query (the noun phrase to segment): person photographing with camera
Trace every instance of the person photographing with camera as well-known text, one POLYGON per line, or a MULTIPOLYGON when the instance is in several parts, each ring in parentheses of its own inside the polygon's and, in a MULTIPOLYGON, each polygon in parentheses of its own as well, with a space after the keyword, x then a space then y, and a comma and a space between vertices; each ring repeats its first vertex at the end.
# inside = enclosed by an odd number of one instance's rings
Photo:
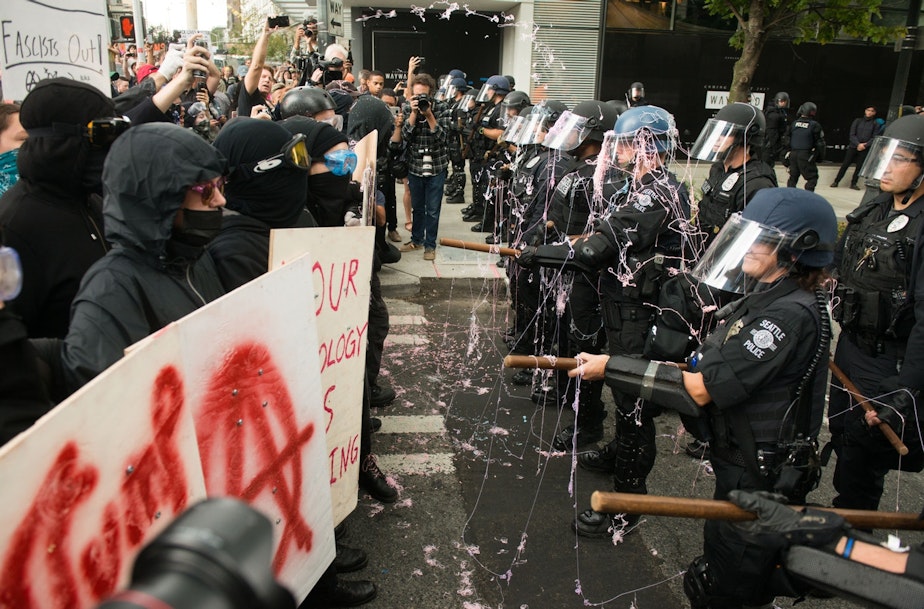
POLYGON ((414 76, 411 86, 411 95, 403 110, 405 121, 401 128, 406 147, 409 174, 408 185, 411 193, 412 223, 411 240, 399 249, 404 253, 424 249, 424 260, 434 260, 443 189, 449 163, 448 137, 449 129, 449 114, 442 103, 432 99, 431 95, 437 86, 432 76, 422 73, 414 76))
MULTIPOLYGON (((238 99, 238 116, 251 117, 251 111, 254 106, 262 105, 272 107, 270 100, 271 88, 275 81, 273 70, 265 64, 266 60, 269 36, 280 28, 278 18, 268 18, 263 29, 255 44, 250 66, 243 80, 243 86, 238 99)), ((288 17, 284 21, 288 23, 288 17)))

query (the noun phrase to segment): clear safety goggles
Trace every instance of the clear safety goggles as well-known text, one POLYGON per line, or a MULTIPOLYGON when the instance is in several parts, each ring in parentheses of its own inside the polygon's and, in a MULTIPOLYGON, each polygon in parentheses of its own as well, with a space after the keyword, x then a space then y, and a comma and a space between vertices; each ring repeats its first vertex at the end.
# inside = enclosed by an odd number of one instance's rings
POLYGON ((716 119, 709 119, 697 138, 691 150, 691 156, 701 161, 714 162, 724 160, 735 147, 736 142, 743 142, 745 128, 738 124, 716 119))
POLYGON ((586 117, 577 115, 566 110, 549 130, 543 143, 547 147, 564 151, 570 151, 576 149, 586 138, 592 130, 586 117))
POLYGON ((767 263, 770 257, 776 256, 782 246, 792 241, 790 236, 777 229, 743 218, 739 212, 729 218, 713 242, 692 271, 693 276, 698 280, 714 288, 728 292, 742 294, 753 290, 753 285, 779 270, 779 265, 767 263))
POLYGON ((898 172, 913 165, 917 166, 918 171, 923 173, 908 187, 913 189, 919 185, 924 174, 924 166, 922 166, 922 156, 924 149, 920 144, 883 136, 876 136, 870 144, 866 158, 860 170, 860 176, 867 179, 881 180, 886 173, 898 172))

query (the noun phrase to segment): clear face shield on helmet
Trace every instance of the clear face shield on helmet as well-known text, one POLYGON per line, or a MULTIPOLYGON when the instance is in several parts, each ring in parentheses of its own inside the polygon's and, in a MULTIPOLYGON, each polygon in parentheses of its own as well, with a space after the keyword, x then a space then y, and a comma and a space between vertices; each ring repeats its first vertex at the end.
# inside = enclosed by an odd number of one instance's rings
POLYGON ((880 181, 881 186, 889 192, 901 192, 917 189, 924 177, 924 167, 922 163, 924 149, 921 145, 893 138, 882 136, 876 136, 870 144, 869 151, 860 171, 860 176, 867 179, 874 179, 880 181))
POLYGON ((495 90, 494 86, 486 83, 482 87, 476 97, 475 100, 476 103, 487 103, 492 101, 495 95, 495 90))
POLYGON ((519 145, 519 142, 527 117, 515 116, 508 120, 503 133, 500 138, 501 141, 511 144, 519 145))
POLYGON ((438 101, 443 101, 453 99, 455 88, 450 84, 453 78, 452 76, 446 76, 439 84, 437 91, 433 96, 434 99, 438 101))
POLYGON ((566 110, 549 130, 543 142, 546 147, 564 151, 570 151, 576 149, 586 138, 592 130, 586 117, 574 114, 566 110))
POLYGON ((743 218, 739 212, 731 216, 719 233, 714 241, 693 269, 692 274, 698 280, 714 288, 728 292, 743 294, 754 291, 758 283, 770 283, 788 273, 788 268, 779 264, 779 255, 781 247, 792 241, 792 237, 777 229, 743 218))
POLYGON ((526 145, 543 143, 549 126, 550 118, 548 114, 534 109, 530 114, 523 118, 523 123, 519 135, 518 145, 526 145))
POLYGON ((467 112, 471 110, 476 105, 475 96, 471 94, 465 94, 457 103, 453 109, 467 112))
POLYGON ((736 147, 736 143, 743 142, 745 127, 738 124, 712 118, 714 119, 709 119, 701 131, 691 150, 691 156, 702 161, 713 162, 725 160, 736 147))

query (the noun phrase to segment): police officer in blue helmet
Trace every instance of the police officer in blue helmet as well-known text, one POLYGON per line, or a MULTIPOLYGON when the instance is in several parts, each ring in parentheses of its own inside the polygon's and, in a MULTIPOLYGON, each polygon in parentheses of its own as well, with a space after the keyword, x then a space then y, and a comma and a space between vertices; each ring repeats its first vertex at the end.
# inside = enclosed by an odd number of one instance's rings
MULTIPOLYGON (((522 265, 536 264, 576 271, 569 301, 571 353, 600 351, 604 337, 611 355, 641 354, 657 312, 658 295, 665 280, 684 266, 684 255, 694 250, 687 241, 693 232, 689 230, 690 210, 688 191, 667 168, 669 156, 676 144, 677 132, 672 114, 654 105, 630 108, 616 118, 613 130, 606 134, 586 180, 577 187, 562 183, 578 179, 573 172, 561 179, 554 200, 560 207, 548 214, 565 235, 589 234, 572 242, 525 248, 516 261, 522 265), (579 193, 588 201, 578 207, 579 193), (580 287, 589 280, 589 290, 580 287)), ((647 493, 646 481, 656 459, 654 418, 660 409, 614 388, 616 438, 600 450, 584 451, 577 459, 582 468, 613 474, 614 491, 641 494, 647 493)), ((575 425, 564 428, 551 443, 556 450, 571 450, 603 438, 606 413, 599 398, 603 389, 603 375, 582 380, 572 402, 578 405, 575 425)), ((545 139, 545 146, 579 150, 592 137, 590 122, 580 121, 565 112, 545 139), (562 123, 573 123, 569 130, 559 129, 562 123)), ((610 516, 590 509, 581 512, 572 525, 578 535, 593 538, 609 538, 613 524, 610 516)), ((596 101, 599 109, 615 113, 615 107, 596 101)))
MULTIPOLYGON (((712 463, 716 477, 715 499, 725 500, 731 490, 770 491, 785 495, 791 503, 801 504, 820 476, 816 439, 822 422, 830 328, 823 282, 827 279, 825 268, 832 263, 838 223, 832 206, 817 194, 792 188, 760 189, 743 212, 732 215, 693 271, 695 278, 715 288, 742 295, 718 313, 720 323, 690 358, 688 371, 672 365, 627 357, 579 354, 582 364, 568 374, 588 379, 603 378, 613 387, 683 413, 712 448, 712 463)), ((766 574, 774 572, 774 551, 745 542, 728 522, 707 521, 704 533, 704 554, 693 562, 685 575, 684 587, 694 609, 768 606, 776 595, 790 593, 784 583, 766 574)))

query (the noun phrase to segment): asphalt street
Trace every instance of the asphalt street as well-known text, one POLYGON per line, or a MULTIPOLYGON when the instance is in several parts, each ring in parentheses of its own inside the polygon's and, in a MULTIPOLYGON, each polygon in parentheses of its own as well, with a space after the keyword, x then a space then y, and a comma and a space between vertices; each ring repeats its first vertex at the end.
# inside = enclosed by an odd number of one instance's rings
MULTIPOLYGON (((576 468, 573 454, 549 452, 552 436, 574 418, 571 412, 532 404, 527 387, 515 387, 501 364, 506 352, 501 333, 512 323, 503 268, 496 267, 497 256, 440 246, 434 262, 423 261, 421 252, 406 253, 398 263, 386 266, 380 274, 391 317, 391 330, 386 344, 382 380, 397 390, 396 402, 378 411, 384 426, 373 438, 373 450, 401 493, 396 504, 384 505, 361 493, 359 505, 349 518, 346 544, 363 547, 369 554, 369 567, 344 579, 372 579, 379 587, 379 597, 367 606, 371 609, 423 608, 434 609, 568 609, 589 606, 643 609, 687 608, 681 585, 681 573, 701 549, 702 521, 647 516, 635 531, 615 539, 591 540, 576 537, 569 526, 578 512, 588 507, 592 490, 611 490, 611 479, 576 468)), ((658 459, 648 485, 650 494, 710 498, 714 486, 709 464, 689 457, 681 450, 688 440, 676 415, 668 413, 658 418, 658 459)), ((924 504, 924 487, 918 474, 890 475, 881 509, 917 512, 924 504)), ((818 192, 830 200, 841 218, 859 203, 861 192, 828 188, 837 166, 823 166, 818 192)), ((460 217, 460 205, 443 204, 439 236, 484 242, 485 233, 472 233, 460 217)), ((805 609, 828 609, 857 606, 839 599, 810 599, 799 606, 805 609)), ((809 497, 818 504, 831 504, 830 466, 820 488, 809 497)), ((681 172, 697 188, 706 168, 686 168, 681 172)), ((399 230, 405 238, 399 187, 399 230)), ((903 534, 902 539, 920 542, 924 536, 903 534)), ((612 417, 607 418, 607 439, 612 438, 612 417)), ((779 607, 791 607, 790 599, 779 599, 779 607)))

